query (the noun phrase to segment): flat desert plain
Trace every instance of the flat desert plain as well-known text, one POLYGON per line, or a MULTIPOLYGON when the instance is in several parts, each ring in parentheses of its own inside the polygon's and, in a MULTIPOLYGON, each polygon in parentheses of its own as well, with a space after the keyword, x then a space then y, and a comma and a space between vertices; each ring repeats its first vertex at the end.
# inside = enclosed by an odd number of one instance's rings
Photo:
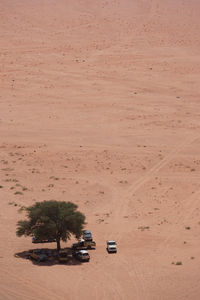
MULTIPOLYGON (((0 0, 0 9, 0 202, 0 300, 7 300, 122 299, 139 300, 200 299, 200 100, 200 38, 200 3, 196 0, 75 0, 0 0), (16 237, 16 223, 26 215, 17 211, 22 207, 32 205, 36 201, 50 200, 73 201, 86 216, 87 223, 86 228, 91 230, 98 248, 90 252, 91 262, 66 264, 52 263, 38 263, 23 258, 23 252, 39 247, 52 249, 56 247, 55 243, 38 245, 32 244, 30 237, 16 237), (118 247, 118 254, 107 254, 105 241, 109 239, 116 239, 118 247)), ((70 247, 74 239, 62 244, 62 248, 70 247)))

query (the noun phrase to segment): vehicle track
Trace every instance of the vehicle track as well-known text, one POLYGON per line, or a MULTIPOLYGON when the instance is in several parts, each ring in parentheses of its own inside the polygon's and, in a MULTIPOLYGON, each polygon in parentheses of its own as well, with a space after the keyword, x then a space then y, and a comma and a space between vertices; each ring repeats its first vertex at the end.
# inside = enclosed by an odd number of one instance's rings
MULTIPOLYGON (((183 223, 187 224, 189 220, 190 220, 193 213, 199 205, 200 204, 199 199, 199 197, 196 197, 200 195, 200 189, 199 189, 189 198, 187 198, 184 202, 182 206, 182 208, 180 208, 180 211, 186 212, 185 214, 181 213, 177 218, 176 216, 176 220, 178 224, 183 223), (194 198, 194 201, 191 200, 194 198)), ((171 244, 170 241, 173 241, 171 240, 176 239, 177 234, 174 235, 173 229, 168 232, 168 235, 160 245, 157 249, 158 252, 162 247, 164 249, 164 253, 168 252, 167 251, 167 250, 171 244)))
MULTIPOLYGON (((119 223, 122 218, 129 212, 129 205, 131 202, 131 196, 148 181, 159 172, 159 170, 171 161, 184 147, 193 142, 198 138, 196 136, 192 138, 188 138, 180 143, 164 158, 147 171, 145 175, 140 178, 130 186, 125 194, 122 192, 117 195, 116 191, 113 191, 113 198, 116 199, 120 197, 124 199, 118 207, 115 203, 115 210, 113 213, 113 224, 119 223)), ((134 269, 129 263, 126 259, 123 259, 123 263, 126 267, 126 271, 135 283, 135 299, 143 299, 141 295, 145 295, 144 276, 141 271, 134 265, 134 269)), ((119 244, 122 237, 120 232, 116 235, 116 237, 119 244)), ((169 238, 167 238, 164 242, 160 244, 160 247, 163 247, 163 245, 167 245, 169 238)), ((190 214, 193 212, 194 206, 192 206, 190 214)))
POLYGON ((131 203, 131 199, 130 199, 133 193, 134 193, 148 181, 162 168, 174 158, 184 147, 193 142, 199 137, 195 136, 194 138, 189 138, 185 140, 181 143, 176 146, 167 156, 157 163, 151 168, 140 178, 129 187, 126 193, 123 193, 123 197, 124 201, 122 203, 119 207, 116 207, 114 214, 114 218, 115 222, 119 221, 120 217, 121 218, 128 213, 129 209, 129 204, 131 203))
MULTIPOLYGON (((115 277, 113 273, 111 273, 105 272, 105 268, 102 264, 96 271, 101 274, 103 274, 104 280, 105 281, 107 287, 107 282, 111 283, 109 286, 111 292, 109 293, 114 296, 113 297, 112 299, 116 299, 123 300, 131 299, 124 288, 122 286, 121 281, 120 281, 116 278, 115 277)), ((114 259, 111 264, 109 261, 109 269, 112 270, 112 266, 116 267, 116 264, 120 264, 119 269, 124 272, 125 271, 129 278, 130 283, 133 287, 134 291, 134 299, 142 299, 141 294, 142 296, 142 291, 141 286, 137 284, 137 279, 136 281, 132 280, 132 275, 130 278, 129 273, 133 271, 125 259, 120 256, 120 262, 117 258, 117 263, 114 259)), ((134 272, 135 276, 134 277, 136 280, 138 272, 136 271, 137 267, 135 267, 134 272)), ((99 284, 95 286, 97 295, 99 294, 98 291, 100 285, 99 284)), ((105 294, 105 298, 109 297, 107 296, 109 295, 105 294)), ((97 299, 99 299, 98 296, 97 299)), ((127 276, 126 279, 127 281, 127 276)))

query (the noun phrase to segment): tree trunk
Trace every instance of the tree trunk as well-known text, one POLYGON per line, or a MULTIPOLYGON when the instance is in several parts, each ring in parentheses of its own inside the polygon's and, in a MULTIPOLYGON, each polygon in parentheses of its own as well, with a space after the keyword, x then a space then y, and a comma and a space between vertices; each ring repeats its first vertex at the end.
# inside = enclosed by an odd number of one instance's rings
POLYGON ((61 248, 60 243, 60 239, 58 239, 57 242, 57 250, 59 251, 61 248))

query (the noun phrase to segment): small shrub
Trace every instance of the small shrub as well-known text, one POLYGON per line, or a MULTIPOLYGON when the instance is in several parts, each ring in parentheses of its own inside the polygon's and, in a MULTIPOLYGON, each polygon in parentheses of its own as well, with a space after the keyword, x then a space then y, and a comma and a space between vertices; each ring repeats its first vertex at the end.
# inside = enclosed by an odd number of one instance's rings
POLYGON ((13 194, 18 195, 23 195, 23 193, 19 191, 17 191, 13 194))
POLYGON ((98 219, 98 223, 100 223, 104 222, 104 219, 98 219))
POLYGON ((185 228, 186 230, 190 230, 191 229, 190 226, 186 226, 185 228))
POLYGON ((177 265, 182 265, 182 262, 180 261, 178 261, 174 264, 177 265))
POLYGON ((2 184, 1 186, 0 184, 0 188, 3 188, 2 184))
POLYGON ((54 187, 54 184, 49 184, 48 187, 54 187))
POLYGON ((18 210, 19 213, 23 212, 22 211, 26 210, 26 207, 25 206, 21 206, 18 210))
POLYGON ((142 231, 147 230, 151 227, 147 226, 140 226, 137 228, 141 230, 142 231))
POLYGON ((11 205, 18 206, 18 204, 14 202, 10 202, 7 204, 11 205))
POLYGON ((196 258, 192 256, 191 258, 192 260, 196 258))

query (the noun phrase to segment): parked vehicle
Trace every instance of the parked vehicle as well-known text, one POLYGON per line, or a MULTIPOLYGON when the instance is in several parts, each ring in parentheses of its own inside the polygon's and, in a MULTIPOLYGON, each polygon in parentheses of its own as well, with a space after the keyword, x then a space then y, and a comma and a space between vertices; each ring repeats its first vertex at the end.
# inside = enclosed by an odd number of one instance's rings
POLYGON ((65 263, 69 261, 69 251, 67 250, 60 250, 58 255, 58 259, 60 263, 65 263))
POLYGON ((41 250, 33 250, 30 254, 30 258, 35 260, 39 262, 43 262, 48 260, 48 256, 41 250))
POLYGON ((83 231, 83 239, 86 241, 92 241, 92 235, 91 231, 87 230, 83 231))
POLYGON ((75 242, 72 246, 72 249, 80 250, 87 249, 95 249, 96 247, 96 242, 94 241, 87 241, 89 240, 85 241, 84 239, 79 240, 76 244, 75 242))
POLYGON ((85 250, 77 250, 79 251, 74 251, 72 254, 74 258, 78 259, 80 261, 85 262, 83 261, 89 262, 90 258, 90 257, 89 253, 85 250))
POLYGON ((111 241, 107 241, 107 251, 110 253, 117 253, 117 246, 115 241, 113 240, 109 240, 111 241))
POLYGON ((34 237, 32 237, 32 243, 47 243, 56 242, 56 240, 54 239, 41 239, 34 237))

